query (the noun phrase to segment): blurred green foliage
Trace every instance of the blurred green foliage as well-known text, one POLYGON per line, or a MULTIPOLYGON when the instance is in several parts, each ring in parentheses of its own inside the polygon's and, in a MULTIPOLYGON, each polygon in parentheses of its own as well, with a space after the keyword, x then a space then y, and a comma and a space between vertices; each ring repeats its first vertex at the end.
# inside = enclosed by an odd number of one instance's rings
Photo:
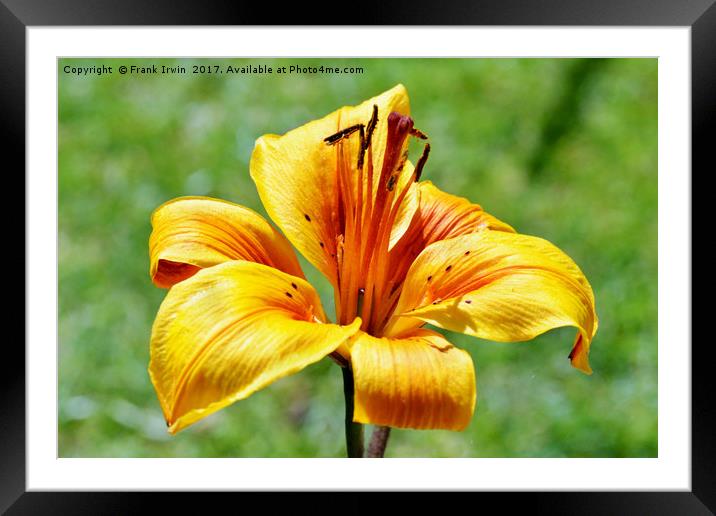
MULTIPOLYGON (((590 356, 595 375, 586 376, 571 368, 567 359, 574 333, 572 329, 555 330, 528 343, 500 344, 448 333, 450 340, 473 355, 478 377, 478 404, 471 426, 464 432, 394 430, 386 456, 431 457, 653 457, 657 455, 657 61, 653 59, 531 59, 177 60, 76 59, 59 61, 59 454, 63 457, 289 457, 344 456, 341 371, 328 358, 202 421, 176 436, 169 436, 147 371, 150 325, 166 292, 153 286, 147 273, 151 210, 170 198, 185 195, 208 195, 243 204, 265 214, 247 170, 255 138, 265 133, 282 133, 344 105, 356 104, 401 82, 408 88, 416 126, 430 135, 433 150, 424 175, 442 189, 468 197, 521 232, 545 237, 566 251, 580 265, 595 289, 600 325, 590 356), (119 64, 184 64, 191 73, 191 64, 363 66, 362 75, 118 75, 119 64), (66 66, 112 65, 115 74, 79 76, 62 72, 66 66)), ((332 293, 324 279, 303 260, 308 279, 319 289, 329 314, 332 293)))

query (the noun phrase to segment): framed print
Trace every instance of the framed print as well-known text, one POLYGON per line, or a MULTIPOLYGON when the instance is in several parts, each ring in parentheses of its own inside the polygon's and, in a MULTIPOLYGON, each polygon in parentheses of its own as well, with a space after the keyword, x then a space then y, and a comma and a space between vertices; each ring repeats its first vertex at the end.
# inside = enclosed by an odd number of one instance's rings
POLYGON ((588 504, 590 512, 709 513, 716 507, 707 361, 691 338, 691 168, 704 165, 713 109, 715 7, 707 0, 674 6, 561 5, 481 4, 465 11, 449 4, 430 22, 386 8, 379 20, 363 12, 348 26, 324 25, 264 26, 258 12, 238 17, 229 7, 170 9, 160 4, 134 9, 5 2, 2 8, 2 57, 7 156, 15 155, 26 172, 26 348, 11 350, 2 440, 2 507, 11 513, 131 510, 140 505, 140 491, 356 491, 367 504, 370 491, 529 491, 510 505, 549 503, 557 512, 572 513, 588 504))

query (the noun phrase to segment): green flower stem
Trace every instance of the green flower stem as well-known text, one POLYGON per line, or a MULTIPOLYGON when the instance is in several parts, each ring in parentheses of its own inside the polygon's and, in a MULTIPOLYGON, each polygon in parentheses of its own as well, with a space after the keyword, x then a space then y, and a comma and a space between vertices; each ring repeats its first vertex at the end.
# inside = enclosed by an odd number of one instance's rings
POLYGON ((345 404, 346 408, 345 417, 345 427, 347 456, 350 458, 362 458, 364 448, 363 425, 358 423, 353 423, 354 403, 354 379, 351 367, 350 365, 341 368, 343 373, 345 404))

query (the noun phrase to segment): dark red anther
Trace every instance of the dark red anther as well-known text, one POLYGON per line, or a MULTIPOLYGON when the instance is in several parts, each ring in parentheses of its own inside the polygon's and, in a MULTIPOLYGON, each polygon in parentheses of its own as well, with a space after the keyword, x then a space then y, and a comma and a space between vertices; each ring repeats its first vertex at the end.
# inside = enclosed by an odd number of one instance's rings
POLYGON ((338 142, 344 138, 349 136, 363 127, 363 124, 356 124, 341 130, 334 134, 324 138, 324 142, 325 142, 329 145, 333 145, 338 142))
POLYGON ((373 133, 377 125, 378 119, 378 109, 377 105, 373 105, 373 110, 371 118, 367 125, 365 145, 366 149, 370 145, 373 133))
POLYGON ((396 177, 397 176, 393 175, 389 178, 387 185, 386 186, 388 191, 392 191, 394 188, 394 186, 396 181, 396 177))
POLYGON ((426 144, 423 150, 423 152, 416 165, 415 170, 415 182, 419 181, 425 164, 426 163, 431 149, 430 144, 426 144))
POLYGON ((428 136, 424 133, 416 128, 413 128, 410 133, 411 135, 420 139, 424 140, 428 139, 428 136))
POLYGON ((367 149, 364 126, 363 128, 362 124, 359 130, 360 144, 359 154, 357 164, 357 169, 360 170, 363 168, 365 154, 367 149))

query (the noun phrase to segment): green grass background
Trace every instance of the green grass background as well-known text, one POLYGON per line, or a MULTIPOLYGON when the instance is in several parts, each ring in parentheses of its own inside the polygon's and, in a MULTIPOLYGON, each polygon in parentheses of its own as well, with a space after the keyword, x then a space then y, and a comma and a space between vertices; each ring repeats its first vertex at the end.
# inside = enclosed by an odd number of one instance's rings
MULTIPOLYGON (((166 200, 183 195, 209 195, 242 204, 265 214, 247 169, 255 138, 265 133, 282 133, 344 105, 356 104, 401 82, 408 88, 415 125, 431 136, 432 151, 424 176, 444 190, 466 196, 523 233, 545 237, 567 252, 582 268, 594 288, 601 323, 590 353, 594 374, 588 377, 571 368, 567 359, 575 332, 571 329, 554 330, 528 343, 499 344, 447 332, 452 343, 471 352, 477 371, 478 403, 472 422, 465 432, 395 430, 388 447, 388 457, 653 457, 657 455, 657 61, 653 59, 427 59, 301 60, 301 65, 362 65, 361 75, 128 75, 76 76, 62 72, 64 65, 135 64, 191 64, 288 65, 298 60, 59 60, 59 455, 63 457, 344 457, 342 380, 340 370, 328 358, 209 417, 177 435, 169 436, 147 371, 150 327, 166 291, 154 288, 147 273, 151 211, 166 200)), ((328 312, 332 309, 331 289, 315 270, 302 260, 308 279, 319 288, 328 312)))

